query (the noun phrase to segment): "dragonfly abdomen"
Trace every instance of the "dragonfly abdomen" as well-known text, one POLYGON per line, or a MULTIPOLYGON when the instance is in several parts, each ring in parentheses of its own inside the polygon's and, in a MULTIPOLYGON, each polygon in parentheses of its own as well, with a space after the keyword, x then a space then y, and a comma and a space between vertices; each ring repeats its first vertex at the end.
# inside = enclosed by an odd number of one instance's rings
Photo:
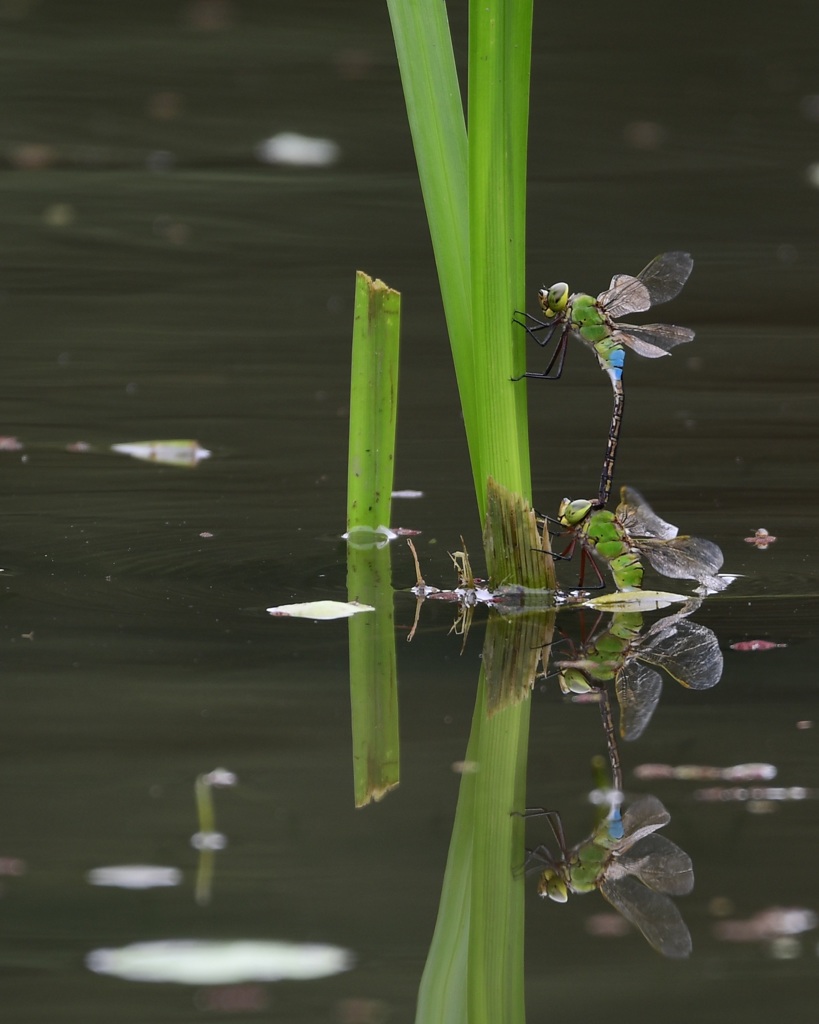
POLYGON ((608 561, 614 580, 616 588, 620 591, 638 590, 642 588, 644 572, 643 565, 638 554, 630 551, 608 561))

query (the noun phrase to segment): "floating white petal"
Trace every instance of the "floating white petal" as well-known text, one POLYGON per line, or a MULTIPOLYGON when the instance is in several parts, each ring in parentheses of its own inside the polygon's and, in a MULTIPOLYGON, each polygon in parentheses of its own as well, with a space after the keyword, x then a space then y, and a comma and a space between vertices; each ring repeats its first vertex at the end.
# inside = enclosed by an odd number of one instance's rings
POLYGON ((282 132, 259 143, 256 147, 256 156, 263 163, 294 166, 307 166, 316 167, 333 165, 340 157, 340 149, 337 143, 330 139, 311 137, 291 132, 282 132))
POLYGON ((93 972, 135 981, 154 982, 174 982, 193 985, 219 985, 254 981, 309 980, 330 976, 351 969, 354 959, 350 951, 330 945, 248 940, 225 941, 186 939, 136 943, 125 947, 96 949, 86 955, 86 966, 93 972))
POLYGON ((159 887, 167 887, 179 885, 182 880, 182 873, 178 868, 154 865, 134 864, 124 864, 94 868, 87 873, 86 878, 89 884, 97 886, 109 886, 137 890, 159 887))
POLYGON ((326 600, 313 602, 289 604, 271 607, 266 609, 270 615, 278 617, 299 617, 317 620, 327 620, 348 617, 358 613, 375 611, 374 607, 358 602, 341 602, 326 600))

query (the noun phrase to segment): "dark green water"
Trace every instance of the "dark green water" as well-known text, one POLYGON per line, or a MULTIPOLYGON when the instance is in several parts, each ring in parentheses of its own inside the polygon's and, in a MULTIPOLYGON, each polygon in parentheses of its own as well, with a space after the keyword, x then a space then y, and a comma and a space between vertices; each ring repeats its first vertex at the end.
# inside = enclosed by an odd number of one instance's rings
MULTIPOLYGON (((285 601, 345 596, 344 529, 349 348, 354 271, 360 267, 403 291, 404 322, 397 486, 422 489, 425 499, 396 505, 394 522, 424 530, 418 546, 429 582, 450 582, 449 549, 481 544, 445 331, 385 11, 380 5, 227 3, 115 5, 89 2, 0 4, 4 161, 0 173, 0 322, 4 351, 0 433, 21 439, 24 450, 0 452, 4 520, 1 857, 10 859, 0 901, 3 1020, 29 1023, 234 1019, 201 988, 119 981, 86 970, 88 951, 166 937, 256 938, 329 943, 354 951, 357 967, 333 978, 247 989, 244 1009, 271 1021, 410 1021, 436 912, 459 779, 450 766, 464 757, 483 635, 479 620, 462 657, 445 608, 426 607, 414 644, 403 644, 415 602, 398 594, 402 785, 384 803, 356 813, 352 804, 346 624, 272 621, 263 609, 285 601), (217 857, 210 904, 195 904, 194 778, 220 764, 238 773, 239 786, 216 793, 217 824, 231 842, 217 857), (63 449, 80 440, 96 446, 152 438, 195 438, 214 454, 192 471, 63 449), (262 166, 253 147, 284 129, 336 140, 342 160, 325 170, 262 166), (174 865, 184 872, 181 886, 140 893, 88 886, 90 868, 134 862, 174 865)), ((690 249, 697 263, 672 317, 698 331, 692 347, 656 364, 631 358, 618 479, 642 489, 662 516, 720 544, 739 582, 696 615, 717 634, 726 659, 721 684, 699 694, 668 684, 651 728, 624 752, 627 790, 645 791, 632 769, 642 762, 777 765, 776 785, 818 787, 816 731, 795 724, 816 719, 817 563, 815 552, 819 410, 817 189, 808 171, 819 160, 814 6, 791 3, 775 18, 755 3, 740 18, 704 4, 673 11, 635 2, 626 13, 601 5, 564 14, 558 46, 540 10, 533 76, 529 291, 557 279, 593 293, 663 250, 690 249), (789 646, 756 654, 729 650, 736 641, 763 638, 789 646), (760 525, 779 537, 767 552, 743 542, 760 525)), ((668 834, 694 858, 697 886, 680 904, 695 944, 686 964, 663 962, 636 934, 616 941, 588 936, 583 922, 606 907, 596 894, 559 907, 530 899, 527 924, 528 1018, 689 1021, 815 1019, 816 932, 800 935, 779 959, 768 942, 728 943, 715 936, 714 900, 724 898, 743 919, 774 905, 819 910, 816 803, 787 801, 751 815, 748 803, 696 803, 693 782, 650 783, 674 816, 668 834)), ((577 345, 561 384, 529 384, 536 502, 548 510, 596 482, 611 402, 607 380, 577 345)), ((564 704, 553 686, 534 698, 530 747, 531 802, 560 806, 571 838, 588 830, 589 758, 602 747, 596 712, 564 704)), ((415 582, 409 557, 394 549, 394 583, 415 582)))

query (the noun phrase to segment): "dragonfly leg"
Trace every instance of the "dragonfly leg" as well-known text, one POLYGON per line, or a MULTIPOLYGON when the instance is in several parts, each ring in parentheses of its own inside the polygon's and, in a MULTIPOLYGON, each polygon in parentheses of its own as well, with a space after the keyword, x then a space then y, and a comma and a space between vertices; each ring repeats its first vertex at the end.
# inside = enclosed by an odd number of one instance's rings
POLYGON ((547 321, 542 320, 524 312, 516 310, 513 319, 513 323, 524 328, 529 335, 540 347, 544 347, 550 343, 555 331, 563 321, 557 318, 547 321), (524 317, 523 321, 515 318, 519 316, 524 317), (539 337, 539 333, 543 333, 543 338, 539 337))
MULTIPOLYGON (((511 812, 512 816, 524 818, 545 816, 548 820, 552 831, 562 855, 566 856, 567 848, 565 836, 559 812, 542 808, 528 808, 523 812, 511 812)), ((542 844, 533 850, 527 851, 527 861, 533 856, 548 863, 554 863, 554 858, 546 846, 542 844)))
POLYGON ((581 557, 580 570, 578 578, 578 588, 592 590, 597 589, 601 589, 605 587, 605 581, 595 560, 587 551, 584 545, 581 551, 581 557), (593 585, 589 585, 585 584, 585 573, 587 564, 591 565, 597 578, 598 582, 593 585))
MULTIPOLYGON (((534 550, 551 557, 555 560, 572 560, 577 541, 574 537, 562 552, 546 551, 540 548, 535 548, 534 550)), ((552 536, 560 536, 563 534, 552 534, 552 536)))
MULTIPOLYGON (((571 328, 571 323, 567 322, 563 329, 552 357, 545 371, 541 372, 526 372, 512 380, 519 380, 524 378, 539 379, 558 379, 562 376, 568 343, 568 339, 571 328)), ((553 325, 543 325, 552 327, 548 340, 552 339, 551 335, 557 327, 557 323, 553 325)), ((532 329, 527 327, 527 332, 532 334, 532 329)), ((539 339, 535 338, 538 343, 542 344, 539 339)))

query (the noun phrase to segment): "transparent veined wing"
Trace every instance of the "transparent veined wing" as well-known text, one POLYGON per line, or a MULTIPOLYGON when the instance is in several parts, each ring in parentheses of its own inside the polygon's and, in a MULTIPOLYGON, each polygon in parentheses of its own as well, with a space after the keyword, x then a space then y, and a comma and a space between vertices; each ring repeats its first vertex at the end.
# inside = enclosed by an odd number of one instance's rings
POLYGON ((626 274, 617 274, 612 277, 609 289, 598 295, 596 301, 601 310, 611 318, 635 312, 642 312, 651 308, 652 303, 650 293, 643 283, 636 277, 626 274))
POLYGON ((693 265, 691 254, 676 251, 658 255, 635 277, 623 274, 613 276, 609 290, 598 295, 597 302, 606 314, 614 318, 634 312, 642 312, 656 305, 669 301, 678 295, 690 275, 693 265))
POLYGON ((694 885, 694 876, 691 858, 679 847, 664 836, 653 834, 643 839, 622 856, 613 858, 607 867, 607 877, 615 879, 624 875, 632 875, 653 890, 671 895, 684 895, 690 893, 694 885))
POLYGON ((620 709, 619 730, 622 738, 629 741, 639 738, 649 723, 659 701, 662 690, 662 680, 659 674, 653 669, 641 664, 636 657, 627 662, 615 678, 615 692, 620 709))
POLYGON ((652 795, 646 795, 629 806, 623 814, 622 821, 625 837, 617 846, 618 856, 622 854, 646 836, 663 827, 670 821, 670 815, 661 802, 652 795))
POLYGON ((683 958, 690 955, 692 948, 690 933, 678 909, 669 897, 646 887, 633 876, 625 875, 614 879, 605 878, 600 885, 600 891, 612 906, 640 930, 651 946, 662 955, 673 958, 683 958))
POLYGON ((612 336, 614 340, 646 358, 656 358, 670 354, 671 349, 678 345, 692 341, 696 334, 692 329, 666 324, 655 324, 640 326, 615 322, 612 336))
POLYGON ((663 520, 654 513, 647 501, 639 492, 629 486, 623 486, 620 493, 621 499, 616 511, 616 516, 631 537, 648 537, 666 540, 674 538, 678 535, 678 528, 663 520))
POLYGON ((715 575, 722 566, 723 556, 720 548, 712 542, 704 539, 684 535, 668 540, 657 540, 650 537, 634 538, 634 545, 640 553, 644 554, 654 569, 661 574, 672 578, 693 579, 712 590, 720 591, 726 588, 730 581, 715 575))
POLYGON ((706 626, 683 619, 666 625, 661 618, 641 637, 636 657, 667 672, 674 680, 687 688, 699 690, 710 688, 719 682, 723 669, 723 657, 716 634, 706 626))

